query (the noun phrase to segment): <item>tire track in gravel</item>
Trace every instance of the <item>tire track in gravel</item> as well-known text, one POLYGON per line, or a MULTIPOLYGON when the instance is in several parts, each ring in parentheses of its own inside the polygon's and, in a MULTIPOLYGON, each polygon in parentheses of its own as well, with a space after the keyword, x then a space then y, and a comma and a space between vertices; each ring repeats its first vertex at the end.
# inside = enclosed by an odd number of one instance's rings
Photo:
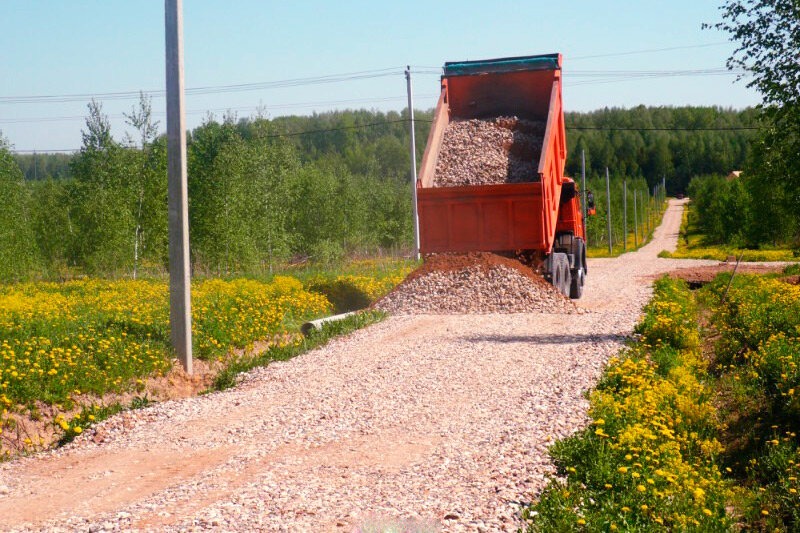
POLYGON ((440 524, 444 531, 515 530, 520 504, 533 499, 552 470, 546 451, 548 444, 585 426, 587 403, 582 396, 596 381, 607 358, 617 352, 638 319, 654 276, 679 266, 712 263, 657 259, 658 252, 675 244, 683 204, 673 200, 650 245, 619 258, 590 260, 583 306, 591 312, 581 315, 521 314, 394 317, 294 359, 251 372, 237 389, 158 405, 117 416, 96 427, 104 442, 95 443, 89 431, 71 446, 0 466, 0 528, 22 530, 203 530, 346 531, 375 517, 392 517, 440 524))

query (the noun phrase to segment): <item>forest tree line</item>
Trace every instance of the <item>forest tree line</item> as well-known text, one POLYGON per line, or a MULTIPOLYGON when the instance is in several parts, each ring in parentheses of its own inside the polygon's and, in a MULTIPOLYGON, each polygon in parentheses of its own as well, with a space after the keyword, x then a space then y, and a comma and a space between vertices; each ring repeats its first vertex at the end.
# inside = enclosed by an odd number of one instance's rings
MULTIPOLYGON (((332 261, 347 253, 408 248, 411 242, 410 170, 406 113, 358 110, 273 118, 209 117, 187 137, 192 265, 195 273, 224 274, 267 271, 292 258, 332 261)), ((0 147, 0 191, 6 200, 0 216, 0 279, 57 278, 79 273, 130 277, 165 271, 167 258, 166 141, 152 117, 149 100, 143 99, 126 119, 137 135, 116 139, 99 103, 90 103, 80 151, 74 154, 12 154, 7 144, 0 147)), ((608 166, 616 180, 635 177, 651 187, 665 176, 669 193, 683 192, 692 176, 701 173, 727 173, 746 162, 751 131, 744 129, 755 122, 754 110, 736 111, 710 107, 650 108, 641 106, 631 109, 606 109, 588 113, 567 113, 569 175, 580 176, 581 151, 585 151, 588 177, 600 177, 608 166)), ((433 112, 415 111, 418 161, 424 149, 433 112)))

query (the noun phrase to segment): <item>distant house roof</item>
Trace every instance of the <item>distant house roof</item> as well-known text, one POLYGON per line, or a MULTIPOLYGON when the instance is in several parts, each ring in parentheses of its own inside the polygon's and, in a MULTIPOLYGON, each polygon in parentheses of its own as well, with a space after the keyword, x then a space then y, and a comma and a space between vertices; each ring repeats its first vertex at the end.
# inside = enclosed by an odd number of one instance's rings
POLYGON ((726 177, 728 181, 739 178, 741 176, 742 172, 741 170, 734 170, 729 173, 726 177))

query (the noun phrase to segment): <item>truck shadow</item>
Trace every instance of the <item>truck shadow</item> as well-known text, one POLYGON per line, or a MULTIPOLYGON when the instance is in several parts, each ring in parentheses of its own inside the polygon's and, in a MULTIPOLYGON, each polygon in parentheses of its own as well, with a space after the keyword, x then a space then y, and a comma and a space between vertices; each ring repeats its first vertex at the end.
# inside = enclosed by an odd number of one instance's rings
POLYGON ((500 344, 522 343, 539 344, 551 344, 556 345, 586 343, 589 342, 595 343, 616 342, 624 343, 629 337, 619 334, 548 334, 512 335, 490 334, 464 336, 463 339, 472 342, 482 342, 500 344))

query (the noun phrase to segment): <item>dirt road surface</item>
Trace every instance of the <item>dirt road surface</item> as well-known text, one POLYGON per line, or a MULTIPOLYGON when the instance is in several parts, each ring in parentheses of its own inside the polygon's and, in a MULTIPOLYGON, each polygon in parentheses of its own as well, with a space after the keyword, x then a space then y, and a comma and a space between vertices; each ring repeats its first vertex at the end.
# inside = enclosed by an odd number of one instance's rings
POLYGON ((518 528, 520 506, 535 497, 552 469, 545 451, 552 442, 586 425, 584 392, 595 383, 606 360, 619 349, 639 317, 655 275, 682 266, 714 262, 658 259, 661 249, 674 249, 684 203, 673 200, 651 244, 619 258, 590 260, 584 298, 578 303, 590 311, 582 315, 527 314, 394 317, 302 356, 252 372, 233 390, 158 405, 114 417, 66 448, 0 465, 0 530, 131 530, 352 531, 387 520, 405 520, 419 531, 498 531, 518 528))

